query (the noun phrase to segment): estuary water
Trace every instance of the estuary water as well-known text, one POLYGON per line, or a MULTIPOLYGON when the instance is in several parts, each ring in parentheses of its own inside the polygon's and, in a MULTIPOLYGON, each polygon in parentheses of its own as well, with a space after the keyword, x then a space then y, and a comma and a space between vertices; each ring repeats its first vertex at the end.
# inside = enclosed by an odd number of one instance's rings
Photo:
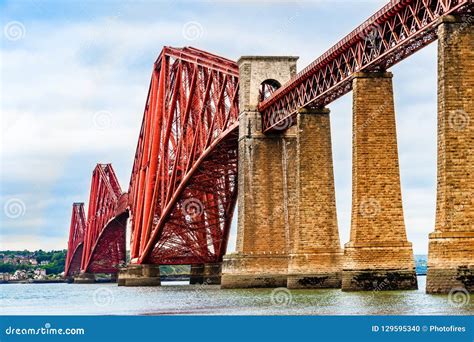
POLYGON ((187 314, 210 315, 474 315, 474 299, 467 294, 461 291, 446 295, 429 295, 425 293, 425 276, 418 276, 419 290, 399 291, 343 292, 338 289, 310 290, 288 290, 284 288, 273 289, 223 290, 213 285, 188 285, 184 282, 169 282, 160 287, 119 287, 115 284, 0 284, 0 314, 5 315, 164 315, 187 314))

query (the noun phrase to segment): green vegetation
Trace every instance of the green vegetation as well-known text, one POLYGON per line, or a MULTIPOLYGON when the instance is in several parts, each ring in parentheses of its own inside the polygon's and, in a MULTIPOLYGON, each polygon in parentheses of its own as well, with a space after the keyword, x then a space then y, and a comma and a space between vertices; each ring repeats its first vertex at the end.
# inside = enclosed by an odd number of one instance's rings
POLYGON ((182 274, 186 275, 190 274, 190 266, 188 265, 164 265, 160 266, 160 274, 163 275, 182 275, 182 274))
MULTIPOLYGON (((13 273, 17 270, 34 270, 38 268, 45 269, 48 275, 58 274, 64 271, 66 254, 67 254, 67 250, 47 251, 40 250, 34 251, 22 250, 24 251, 13 251, 8 250, 4 251, 0 251, 0 273, 13 273), (10 258, 20 259, 24 258, 31 259, 35 259, 38 263, 38 265, 32 265, 28 263, 10 262, 2 262, 6 258, 10 258), (44 265, 40 265, 42 261, 47 261, 48 263, 44 265)), ((165 265, 160 267, 161 274, 166 275, 175 275, 190 274, 190 265, 165 265)), ((129 261, 129 251, 127 251, 127 258, 129 261)))
MULTIPOLYGON (((160 267, 160 274, 169 276, 172 275, 186 275, 190 274, 190 266, 188 265, 163 265, 161 266, 160 267)), ((126 252, 126 257, 127 265, 130 261, 130 252, 128 249, 126 252)))
POLYGON ((47 274, 58 274, 64 271, 65 261, 67 250, 59 250, 47 251, 39 250, 31 252, 27 250, 19 251, 12 251, 8 250, 6 251, 0 251, 0 273, 13 273, 17 270, 33 270, 38 268, 46 270, 47 274), (24 258, 35 259, 38 263, 38 265, 34 265, 27 263, 25 264, 8 262, 4 262, 5 258, 17 258, 21 259, 24 258), (44 265, 40 265, 42 261, 47 261, 48 263, 44 265))

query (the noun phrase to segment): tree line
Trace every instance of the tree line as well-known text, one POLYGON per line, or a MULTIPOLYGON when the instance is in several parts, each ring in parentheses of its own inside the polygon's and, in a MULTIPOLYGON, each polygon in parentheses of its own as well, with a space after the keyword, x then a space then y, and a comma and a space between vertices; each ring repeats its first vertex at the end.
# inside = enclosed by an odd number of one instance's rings
POLYGON ((14 251, 8 250, 4 251, 0 251, 0 273, 13 273, 17 270, 33 270, 38 268, 45 269, 47 274, 58 274, 64 271, 67 250, 61 250, 45 251, 41 250, 31 251, 26 250, 20 251, 14 251), (38 263, 38 265, 19 264, 7 263, 3 261, 5 257, 10 258, 17 257, 21 257, 35 259, 38 263), (48 264, 44 265, 39 264, 43 261, 48 261, 48 264))

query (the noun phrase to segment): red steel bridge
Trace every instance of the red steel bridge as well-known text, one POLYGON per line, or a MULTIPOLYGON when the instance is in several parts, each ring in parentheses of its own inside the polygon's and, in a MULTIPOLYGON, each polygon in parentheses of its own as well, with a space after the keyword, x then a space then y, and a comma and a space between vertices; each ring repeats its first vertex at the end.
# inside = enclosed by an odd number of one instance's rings
MULTIPOLYGON (((233 212, 237 200, 238 138, 238 100, 239 78, 236 62, 191 47, 181 48, 165 47, 154 64, 128 191, 123 193, 110 164, 98 164, 94 170, 86 220, 82 203, 74 203, 73 208, 65 272, 67 276, 79 273, 116 273, 119 266, 125 262, 125 234, 128 217, 131 224, 131 264, 201 264, 221 261, 226 249, 233 212)), ((426 46, 437 39, 436 28, 440 18, 449 14, 472 13, 472 0, 395 0, 387 4, 280 88, 273 84, 262 84, 262 101, 258 108, 263 117, 263 132, 267 133, 291 126, 300 107, 322 107, 350 91, 355 72, 385 70, 426 46)))

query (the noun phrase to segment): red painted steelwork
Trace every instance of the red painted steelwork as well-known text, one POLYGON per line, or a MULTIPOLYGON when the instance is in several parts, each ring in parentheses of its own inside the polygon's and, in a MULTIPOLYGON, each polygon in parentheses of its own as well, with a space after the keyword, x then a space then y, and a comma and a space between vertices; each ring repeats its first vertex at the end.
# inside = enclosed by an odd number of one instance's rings
POLYGON ((74 203, 72 209, 68 246, 67 254, 65 262, 65 270, 64 272, 66 277, 74 275, 80 273, 80 268, 83 249, 83 245, 85 232, 86 228, 86 222, 84 208, 84 203, 74 203))
POLYGON ((128 216, 127 206, 128 198, 128 194, 123 194, 111 164, 97 164, 93 172, 88 211, 87 220, 87 227, 84 242, 84 248, 81 265, 81 272, 90 273, 117 273, 118 266, 125 263, 125 244, 126 224, 128 216))
POLYGON ((191 264, 221 261, 225 251, 237 193, 238 86, 238 68, 235 62, 191 47, 181 48, 164 47, 154 66, 129 188, 132 230, 131 237, 131 263, 177 264, 191 264))
POLYGON ((272 96, 260 103, 259 110, 263 115, 264 132, 268 132, 280 127, 289 127, 294 123, 297 110, 305 106, 322 107, 348 92, 352 89, 352 81, 354 73, 385 70, 437 39, 435 28, 439 22, 439 17, 458 12, 466 13, 472 11, 472 0, 396 0, 390 2, 304 69, 285 85, 274 92, 272 96))

